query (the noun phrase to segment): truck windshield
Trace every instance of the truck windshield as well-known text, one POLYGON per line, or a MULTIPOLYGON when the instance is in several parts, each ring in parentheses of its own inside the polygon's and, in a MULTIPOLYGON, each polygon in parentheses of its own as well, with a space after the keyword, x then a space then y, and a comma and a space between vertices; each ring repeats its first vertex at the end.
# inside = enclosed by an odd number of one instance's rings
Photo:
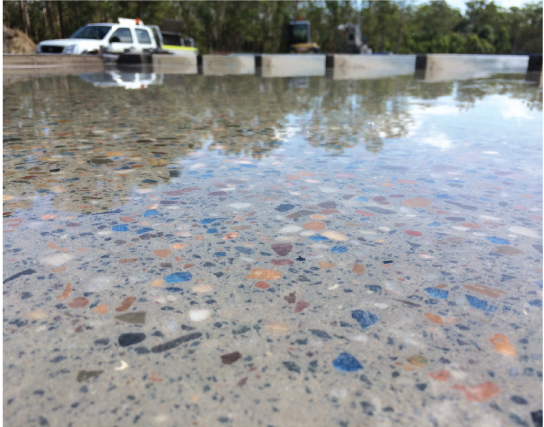
POLYGON ((102 40, 107 34, 110 31, 111 27, 110 25, 99 26, 97 25, 88 25, 81 28, 74 33, 68 38, 81 39, 85 39, 102 40))
POLYGON ((162 32, 161 31, 163 39, 163 43, 164 45, 177 46, 182 46, 180 34, 170 34, 162 32))
POLYGON ((293 44, 302 43, 306 43, 308 40, 308 29, 307 25, 303 24, 297 24, 299 25, 294 25, 292 31, 292 42, 293 44))

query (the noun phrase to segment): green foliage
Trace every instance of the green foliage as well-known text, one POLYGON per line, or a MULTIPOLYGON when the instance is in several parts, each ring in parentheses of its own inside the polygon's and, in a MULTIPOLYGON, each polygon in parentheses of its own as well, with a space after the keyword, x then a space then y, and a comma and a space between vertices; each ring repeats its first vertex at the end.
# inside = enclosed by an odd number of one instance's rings
POLYGON ((526 4, 521 8, 513 7, 507 10, 498 6, 492 1, 467 1, 465 15, 445 1, 431 1, 416 6, 405 0, 391 1, 255 1, 53 1, 22 0, 3 2, 3 20, 5 25, 26 32, 34 42, 68 36, 87 23, 98 22, 116 22, 118 17, 141 18, 145 23, 159 25, 164 18, 182 20, 184 37, 193 37, 200 53, 227 52, 287 53, 286 36, 286 23, 300 17, 311 22, 311 39, 321 46, 323 52, 342 52, 344 44, 343 36, 337 29, 338 25, 350 22, 360 24, 363 35, 374 52, 415 53, 542 53, 542 1, 526 4))

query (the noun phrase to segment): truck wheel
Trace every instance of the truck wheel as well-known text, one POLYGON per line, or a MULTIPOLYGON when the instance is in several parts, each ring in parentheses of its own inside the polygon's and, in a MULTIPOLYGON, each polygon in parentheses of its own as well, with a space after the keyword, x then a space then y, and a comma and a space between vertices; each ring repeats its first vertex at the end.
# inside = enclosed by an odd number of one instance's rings
POLYGON ((313 54, 317 54, 320 53, 320 49, 316 48, 310 48, 309 51, 309 53, 313 54))
POLYGON ((297 52, 295 48, 290 48, 288 51, 289 54, 296 54, 297 52))

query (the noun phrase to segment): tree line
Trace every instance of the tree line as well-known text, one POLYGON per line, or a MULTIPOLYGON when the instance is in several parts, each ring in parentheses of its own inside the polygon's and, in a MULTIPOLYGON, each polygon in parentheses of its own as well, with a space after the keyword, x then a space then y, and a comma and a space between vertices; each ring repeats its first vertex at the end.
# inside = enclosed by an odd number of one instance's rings
POLYGON ((363 35, 374 52, 389 52, 401 54, 418 53, 453 53, 510 54, 542 52, 542 1, 527 3, 522 7, 501 8, 492 1, 467 1, 464 14, 444 1, 433 1, 417 5, 410 1, 366 1, 360 2, 338 1, 142 1, 53 1, 21 0, 3 2, 3 22, 6 26, 24 31, 34 42, 67 37, 87 23, 116 22, 118 17, 133 18, 139 17, 147 24, 160 25, 164 18, 183 21, 183 37, 193 37, 200 53, 246 52, 283 53, 287 51, 286 38, 286 26, 289 21, 300 19, 311 21, 311 40, 317 42, 325 53, 343 52, 343 36, 338 30, 338 25, 350 22, 360 24, 363 35))

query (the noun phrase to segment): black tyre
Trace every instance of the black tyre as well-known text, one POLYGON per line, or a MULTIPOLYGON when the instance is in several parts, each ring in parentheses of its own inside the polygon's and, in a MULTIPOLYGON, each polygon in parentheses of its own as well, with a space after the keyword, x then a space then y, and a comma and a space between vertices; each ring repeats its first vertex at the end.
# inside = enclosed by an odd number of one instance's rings
POLYGON ((320 53, 320 49, 318 48, 310 48, 309 51, 309 53, 313 54, 317 54, 320 53))
POLYGON ((289 48, 288 53, 291 54, 296 54, 297 52, 295 48, 289 48))

